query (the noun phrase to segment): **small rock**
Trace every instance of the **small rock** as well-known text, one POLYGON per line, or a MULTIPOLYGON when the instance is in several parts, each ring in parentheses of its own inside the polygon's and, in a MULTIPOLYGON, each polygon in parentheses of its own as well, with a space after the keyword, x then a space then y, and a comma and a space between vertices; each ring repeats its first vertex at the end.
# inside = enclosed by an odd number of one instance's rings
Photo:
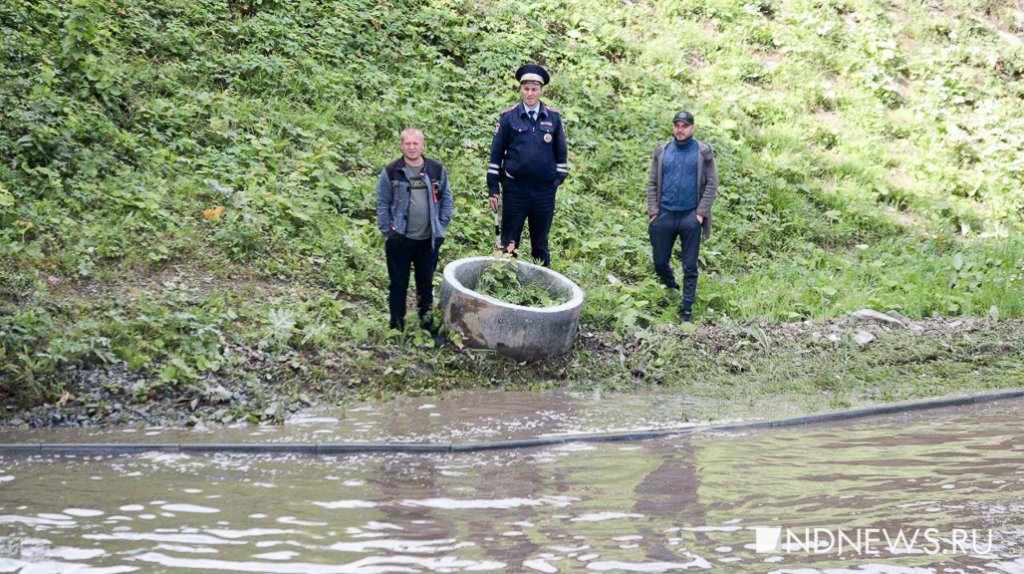
POLYGON ((898 320, 908 325, 912 322, 910 321, 912 320, 895 310, 890 310, 885 313, 888 316, 898 320))
POLYGON ((899 328, 906 328, 907 325, 902 321, 898 319, 882 313, 869 309, 861 309, 851 314, 851 316, 859 321, 869 321, 899 328))
POLYGON ((963 325, 963 321, 959 320, 957 320, 947 324, 948 329, 949 328, 955 328, 959 327, 963 325))
POLYGON ((830 333, 827 337, 828 340, 833 342, 837 342, 841 340, 841 336, 836 333, 830 333))
POLYGON ((859 345, 863 346, 869 344, 877 338, 869 332, 861 330, 856 333, 854 337, 854 341, 859 345))
POLYGON ((208 387, 204 390, 204 394, 211 403, 229 402, 232 398, 232 393, 220 385, 217 385, 212 387, 208 387))

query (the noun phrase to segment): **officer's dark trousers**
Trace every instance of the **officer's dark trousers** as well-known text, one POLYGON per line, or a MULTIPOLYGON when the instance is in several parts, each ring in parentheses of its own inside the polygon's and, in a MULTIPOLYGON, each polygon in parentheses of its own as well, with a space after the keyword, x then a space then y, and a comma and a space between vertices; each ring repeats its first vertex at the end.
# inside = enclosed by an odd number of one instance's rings
POLYGON ((506 248, 513 240, 517 248, 521 248, 521 240, 524 224, 529 224, 532 257, 545 266, 550 266, 551 259, 548 244, 548 237, 552 222, 555 206, 556 183, 528 183, 505 179, 503 187, 501 244, 506 248))
POLYGON ((683 267, 682 311, 691 311, 695 298, 698 276, 698 254, 701 235, 701 226, 696 217, 696 209, 684 211, 674 211, 662 210, 658 217, 649 224, 649 232, 652 248, 655 271, 663 283, 667 285, 674 284, 675 280, 671 266, 671 256, 674 245, 678 236, 681 244, 681 256, 683 267))
POLYGON ((402 236, 394 235, 387 239, 385 246, 387 266, 389 278, 389 300, 390 324, 392 328, 403 329, 406 310, 406 300, 410 276, 410 267, 413 267, 417 296, 417 308, 421 320, 427 317, 431 310, 433 299, 433 291, 432 278, 438 261, 438 250, 433 248, 431 238, 419 240, 409 239, 402 236))

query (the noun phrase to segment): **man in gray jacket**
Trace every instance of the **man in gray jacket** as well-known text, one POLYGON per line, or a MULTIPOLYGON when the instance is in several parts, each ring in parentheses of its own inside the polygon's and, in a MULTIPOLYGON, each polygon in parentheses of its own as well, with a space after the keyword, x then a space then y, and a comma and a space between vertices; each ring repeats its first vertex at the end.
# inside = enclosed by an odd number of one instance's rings
POLYGON ((692 323, 692 306, 695 299, 698 274, 698 255, 700 240, 710 237, 712 205, 717 194, 718 180, 714 151, 709 144, 693 138, 695 127, 693 114, 683 110, 673 117, 673 140, 658 145, 654 152, 647 184, 647 205, 649 220, 649 230, 655 270, 664 285, 673 290, 679 289, 671 267, 671 252, 678 237, 681 243, 681 257, 683 264, 683 277, 681 321, 692 323))
POLYGON ((388 164, 379 175, 377 189, 377 226, 385 238, 385 249, 389 282, 390 327, 402 331, 405 325, 406 301, 411 265, 414 270, 420 326, 433 332, 431 313, 433 298, 432 278, 437 265, 439 249, 443 241, 454 210, 454 203, 446 172, 440 163, 423 155, 424 139, 420 129, 410 127, 401 132, 402 157, 388 164))

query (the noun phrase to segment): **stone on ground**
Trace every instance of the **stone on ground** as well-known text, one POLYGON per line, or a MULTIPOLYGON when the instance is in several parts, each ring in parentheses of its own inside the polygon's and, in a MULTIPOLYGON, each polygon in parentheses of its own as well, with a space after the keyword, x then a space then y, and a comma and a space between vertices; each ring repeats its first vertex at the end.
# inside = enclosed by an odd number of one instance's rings
POLYGON ((869 309, 861 309, 851 314, 851 316, 859 321, 866 322, 873 322, 897 328, 906 328, 907 326, 904 322, 896 318, 880 312, 869 309))

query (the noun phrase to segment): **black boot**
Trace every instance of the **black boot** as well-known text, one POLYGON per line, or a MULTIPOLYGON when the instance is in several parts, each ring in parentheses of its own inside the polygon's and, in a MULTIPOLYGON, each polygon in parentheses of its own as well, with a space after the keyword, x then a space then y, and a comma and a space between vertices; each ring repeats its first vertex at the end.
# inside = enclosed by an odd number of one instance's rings
POLYGON ((420 315, 420 327, 429 332, 434 342, 435 349, 444 346, 444 338, 441 336, 439 326, 434 322, 432 314, 420 315))
POLYGON ((433 335, 437 333, 437 328, 433 320, 433 315, 428 313, 429 314, 421 314, 419 317, 419 322, 420 328, 429 332, 433 335))

